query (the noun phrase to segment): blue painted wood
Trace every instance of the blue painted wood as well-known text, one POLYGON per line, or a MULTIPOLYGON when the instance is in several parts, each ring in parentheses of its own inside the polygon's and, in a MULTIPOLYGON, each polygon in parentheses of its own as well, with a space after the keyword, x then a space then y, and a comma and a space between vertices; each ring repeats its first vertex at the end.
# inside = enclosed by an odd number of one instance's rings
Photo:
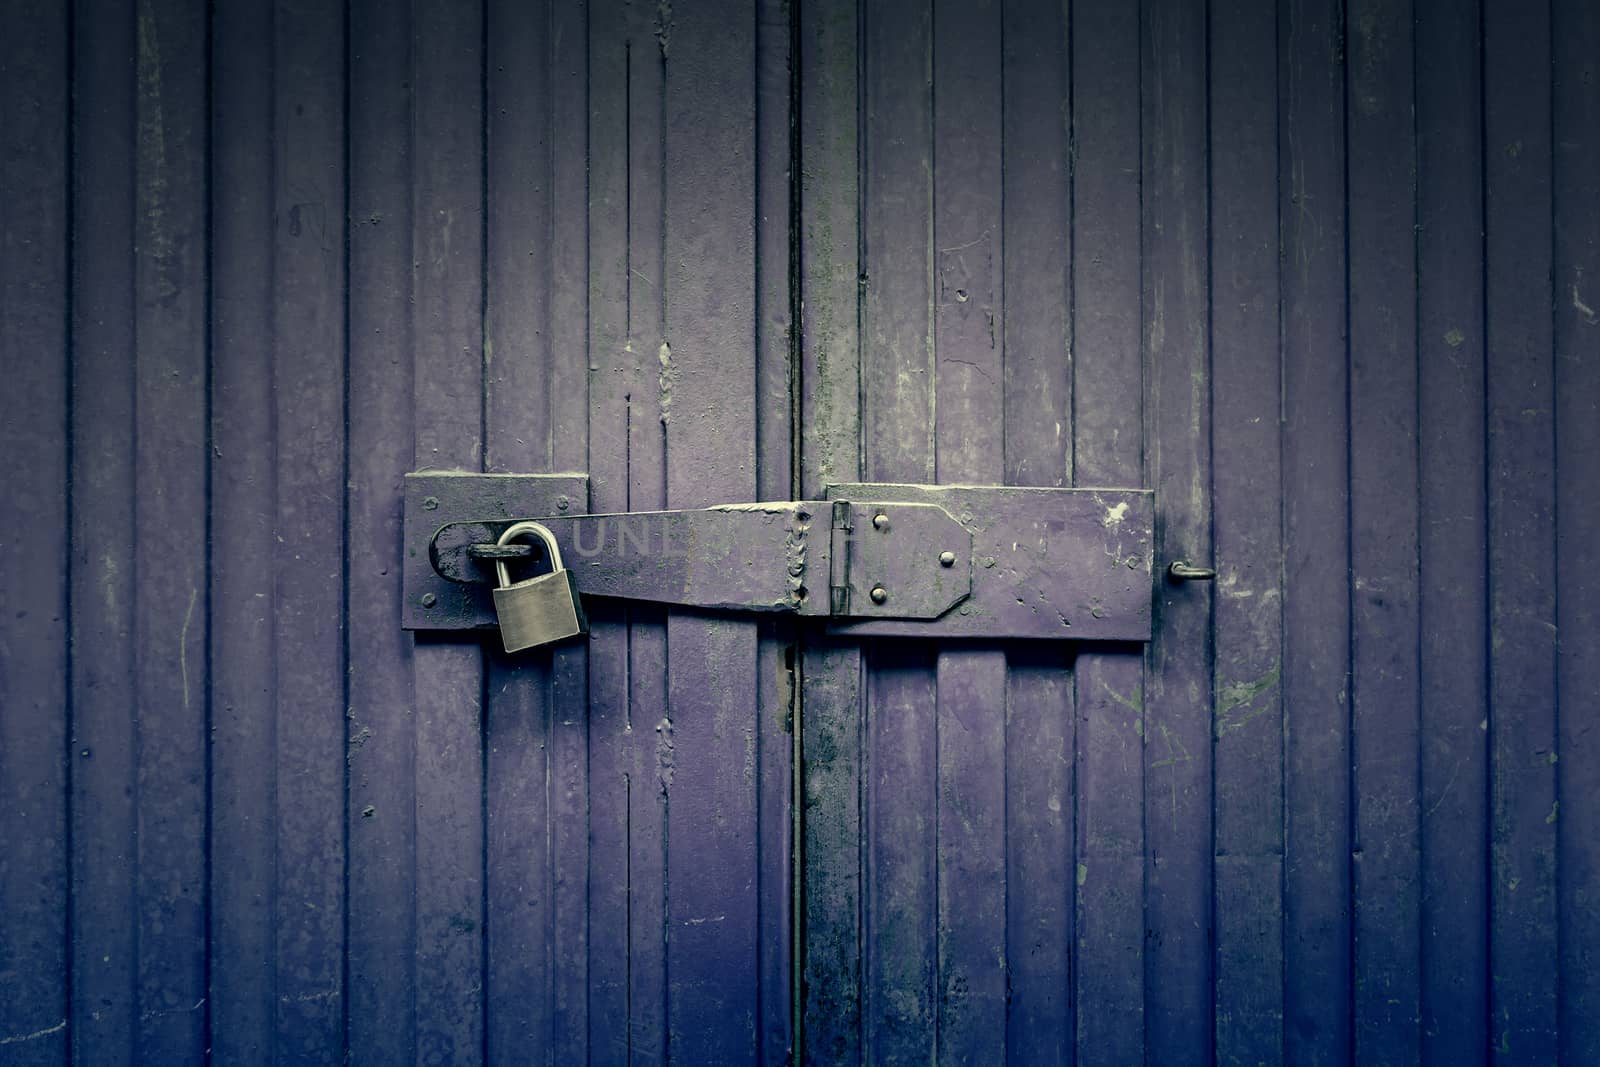
MULTIPOLYGON (((1074 258, 1069 240, 1071 203, 1069 38, 1066 7, 1048 10, 1013 0, 1001 12, 1004 165, 1001 190, 1004 206, 1001 264, 1006 309, 1003 324, 1005 481, 1010 484, 1066 486, 1071 480, 1071 280, 1074 258)), ((1072 1054, 1071 948, 1074 934, 1073 789, 1074 710, 1070 647, 1039 645, 1007 650, 1004 791, 1007 998, 1005 1054, 1017 1062, 1065 1062, 1072 1054)))
MULTIPOLYGON (((660 1056, 660 995, 635 997, 637 987, 659 988, 659 917, 659 894, 636 893, 661 866, 658 791, 642 763, 653 756, 644 749, 644 738, 654 745, 653 719, 634 728, 635 639, 641 630, 625 613, 595 605, 590 612, 589 788, 590 856, 594 869, 611 873, 592 882, 589 904, 591 1017, 597 1021, 590 1051, 603 1062, 617 1062, 645 1049, 660 1056)), ((632 399, 636 390, 644 402, 642 362, 632 357, 630 201, 634 193, 631 146, 632 64, 626 14, 619 6, 601 4, 591 12, 586 46, 591 76, 588 195, 595 214, 589 225, 587 290, 590 364, 600 368, 586 397, 592 505, 605 510, 629 509, 633 481, 630 461, 637 431, 645 441, 658 439, 642 417, 635 432, 632 399)))
MULTIPOLYGON (((861 443, 862 300, 860 132, 856 107, 861 84, 858 60, 862 39, 855 0, 799 5, 796 46, 799 70, 798 133, 800 157, 808 162, 798 171, 798 264, 801 312, 798 368, 800 496, 820 494, 828 483, 861 477, 863 461, 861 443)), ((797 719, 802 735, 802 769, 797 785, 803 825, 797 855, 803 899, 801 1062, 845 1065, 861 1062, 863 1049, 865 873, 861 845, 864 833, 864 663, 858 641, 806 642, 800 650, 797 719)))
POLYGON ((224 712, 212 725, 211 831, 225 847, 214 847, 210 889, 212 906, 210 995, 214 1053, 223 1060, 262 1057, 275 1053, 278 1005, 272 994, 277 968, 276 817, 275 785, 277 720, 273 681, 276 667, 276 627, 271 607, 276 587, 274 406, 261 401, 273 393, 273 324, 276 172, 271 129, 274 89, 271 56, 258 46, 273 33, 270 7, 220 4, 213 18, 212 56, 219 74, 213 85, 213 211, 211 400, 212 404, 211 525, 214 538, 235 548, 214 558, 211 570, 210 654, 214 669, 212 700, 224 712))
POLYGON ((0 863, 0 1061, 495 1060, 1068 1060, 1296 1062, 1594 1059, 1594 872, 1584 700, 1595 695, 1592 316, 1594 15, 1578 3, 1474 5, 1377 3, 1031 4, 580 5, 353 5, 338 9, 80 1, 71 13, 7 8, 1 339, 13 394, 0 787, 17 840, 0 863), (624 510, 729 498, 818 496, 827 481, 973 479, 1042 485, 1141 482, 1158 490, 1163 552, 1214 553, 1216 589, 1164 589, 1148 671, 1139 651, 846 640, 650 609, 599 611, 590 644, 515 660, 400 633, 400 474, 424 466, 590 472, 596 507, 624 510), (49 567, 49 522, 67 530, 69 566, 49 567))
MULTIPOLYGON (((411 123, 418 152, 413 156, 411 278, 415 468, 480 469, 484 458, 484 383, 483 306, 484 207, 482 177, 484 11, 478 3, 419 2, 415 11, 411 123)), ((418 641, 413 661, 416 741, 415 799, 416 1057, 423 1062, 478 1063, 485 1057, 484 921, 485 838, 483 732, 484 658, 476 644, 418 641)))
MULTIPOLYGON (((899 3, 861 9, 859 275, 861 279, 858 398, 862 466, 868 479, 929 482, 934 478, 933 203, 933 122, 931 92, 934 43, 931 4, 899 3)), ((932 1061, 936 1051, 939 986, 937 865, 938 787, 936 729, 930 721, 937 709, 936 659, 931 648, 887 645, 862 648, 864 699, 857 712, 861 742, 862 875, 861 962, 862 1057, 867 1062, 932 1061)))
MULTIPOLYGON (((933 4, 933 214, 934 463, 936 481, 988 485, 1004 481, 1004 347, 1007 299, 1001 262, 1004 228, 1000 194, 1003 188, 1002 4, 990 2, 933 4)), ((1005 829, 1007 683, 1004 650, 992 647, 941 650, 937 656, 934 734, 938 791, 935 807, 937 950, 935 1021, 938 1062, 956 1064, 1004 1057, 1006 1046, 1006 953, 1007 876, 1005 829)))
POLYGON ((1281 12, 1279 32, 1279 218, 1282 229, 1281 342, 1283 385, 1281 436, 1284 553, 1283 688, 1286 722, 1285 754, 1284 996, 1286 1060, 1311 1064, 1350 1062, 1352 1037, 1349 641, 1350 620, 1348 470, 1345 219, 1345 72, 1340 48, 1344 33, 1341 4, 1309 0, 1281 12))
POLYGON ((69 847, 69 577, 71 570, 68 498, 62 491, 69 474, 70 366, 68 349, 69 115, 68 11, 13 4, 0 13, 5 34, 0 63, 0 200, 6 205, 0 230, 0 378, 8 383, 11 404, 0 437, 11 465, 0 509, 7 550, 0 558, 0 584, 10 608, 0 618, 0 835, 7 844, 0 862, 0 966, 7 992, 0 999, 0 1058, 22 1065, 66 1062, 69 1045, 68 929, 69 847))
MULTIPOLYGON (((1136 5, 1080 0, 1071 9, 1074 161, 1073 206, 1073 479, 1076 487, 1144 482, 1140 248, 1131 236, 1140 230, 1140 10, 1136 5)), ((1141 648, 1079 654, 1075 667, 1076 748, 1075 907, 1075 1062, 1088 1065, 1125 1063, 1143 1056, 1145 1018, 1144 763, 1144 656, 1141 648)))
MULTIPOLYGON (((1206 256, 1210 241, 1206 180, 1206 21, 1200 6, 1178 0, 1152 0, 1143 10, 1141 115, 1142 143, 1141 248, 1146 479, 1162 501, 1157 527, 1157 553, 1163 559, 1212 559, 1210 364, 1206 256)), ((1212 992, 1211 878, 1213 717, 1212 582, 1158 583, 1155 598, 1159 625, 1148 648, 1144 701, 1146 1055, 1153 1063, 1207 1063, 1212 1059, 1213 1028, 1205 1023, 1212 992)))
POLYGON ((1352 866, 1355 1057, 1365 1064, 1416 1064, 1420 1055, 1420 876, 1419 739, 1418 454, 1414 424, 1418 402, 1414 123, 1410 96, 1414 84, 1412 4, 1363 2, 1351 5, 1347 91, 1351 574, 1351 732, 1354 770, 1352 866))
MULTIPOLYGON (((556 871, 569 824, 557 818, 571 774, 587 774, 585 745, 574 754, 565 742, 575 726, 587 730, 587 719, 555 701, 552 650, 511 658, 491 643, 487 659, 484 737, 486 1060, 503 1061, 533 1049, 581 1055, 588 1033, 557 1027, 557 992, 570 973, 557 962, 558 915, 574 891, 583 899, 585 881, 570 889, 559 883, 556 871)), ((496 473, 551 471, 554 357, 551 307, 555 291, 551 241, 553 197, 552 109, 549 105, 554 55, 547 45, 550 10, 546 4, 486 4, 484 356, 485 468, 496 473)), ((575 861, 587 867, 587 826, 580 822, 575 861)))
MULTIPOLYGON (((72 257, 71 520, 70 613, 73 645, 96 653, 71 659, 72 752, 71 789, 72 882, 68 920, 72 941, 69 1046, 78 1062, 134 1063, 137 1008, 134 984, 137 965, 134 771, 136 755, 132 689, 135 663, 131 636, 136 615, 134 540, 129 535, 107 541, 104 531, 134 529, 135 452, 126 446, 134 437, 134 300, 131 257, 72 257)), ((115 4, 86 2, 75 7, 72 71, 74 96, 72 230, 124 251, 134 245, 134 205, 129 177, 134 167, 133 58, 136 49, 133 20, 115 4)))
MULTIPOLYGON (((755 135, 756 495, 763 500, 798 496, 796 445, 799 420, 793 388, 797 329, 792 298, 791 238, 796 204, 792 190, 794 104, 790 61, 794 47, 794 14, 787 0, 761 0, 756 11, 755 135)), ((759 630, 756 707, 758 964, 757 1057, 762 1064, 795 1064, 795 950, 797 913, 793 861, 796 838, 795 788, 797 636, 793 627, 764 621, 759 630)))
POLYGON ((207 167, 206 13, 190 7, 149 2, 138 5, 134 78, 116 89, 134 96, 132 291, 133 435, 133 560, 132 672, 128 679, 136 724, 133 746, 135 943, 133 1051, 140 1062, 198 1060, 206 1044, 206 751, 210 713, 207 626, 207 470, 210 457, 207 411, 207 167))
POLYGON ((1281 464, 1278 420, 1282 383, 1278 344, 1280 301, 1279 220, 1276 212, 1261 210, 1277 193, 1278 101, 1276 64, 1259 60, 1274 53, 1279 22, 1276 6, 1255 0, 1212 6, 1210 40, 1211 410, 1213 558, 1219 574, 1213 607, 1213 921, 1214 1045, 1217 1063, 1245 1067, 1278 1061, 1284 1050, 1283 857, 1284 853, 1282 643, 1283 567, 1281 464))
POLYGON ((1422 1060, 1438 1066, 1482 1061, 1488 1043, 1487 834, 1466 830, 1486 826, 1486 594, 1483 582, 1464 580, 1460 561, 1486 559, 1482 195, 1482 111, 1478 4, 1419 3, 1416 35, 1418 54, 1438 57, 1417 65, 1418 194, 1418 297, 1420 514, 1419 577, 1421 717, 1422 979, 1422 1060))
POLYGON ((1564 3, 1554 5, 1553 198, 1555 225, 1555 480, 1558 665, 1557 675, 1559 764, 1557 830, 1559 952, 1559 1053, 1563 1063, 1600 1059, 1600 971, 1595 964, 1600 932, 1592 904, 1600 887, 1600 848, 1577 814, 1591 807, 1600 791, 1589 712, 1600 697, 1600 617, 1596 608, 1596 574, 1600 569, 1600 511, 1594 499, 1592 458, 1600 454, 1600 363, 1596 349, 1596 315, 1589 300, 1600 249, 1600 227, 1587 207, 1600 192, 1600 145, 1595 141, 1600 105, 1596 60, 1600 53, 1600 13, 1591 5, 1564 3))
MULTIPOLYGON (((756 151, 754 66, 726 63, 726 54, 754 55, 756 18, 747 5, 729 4, 663 9, 659 40, 663 64, 663 296, 665 331, 657 364, 668 507, 694 507, 754 495, 757 444, 755 227, 756 151)), ((667 616, 665 735, 672 750, 666 785, 665 901, 667 1058, 696 1062, 746 1062, 757 1057, 760 995, 759 797, 757 750, 757 636, 754 622, 727 618, 716 623, 673 611, 667 616)))
POLYGON ((274 12, 274 117, 273 374, 275 449, 274 669, 275 697, 274 941, 275 1054, 307 1063, 342 1063, 344 1018, 344 752, 346 587, 337 578, 346 563, 342 499, 346 476, 344 426, 346 256, 339 221, 347 196, 344 162, 344 22, 341 12, 285 6, 274 12))
POLYGON ((415 1058, 418 951, 415 917, 416 857, 416 738, 412 639, 393 627, 400 614, 400 587, 384 578, 400 571, 402 560, 401 478, 413 465, 414 390, 412 292, 413 208, 411 178, 415 148, 410 118, 411 7, 355 1, 349 11, 350 52, 348 62, 349 256, 347 573, 350 584, 347 629, 350 707, 347 716, 347 1015, 345 1040, 351 1063, 379 1065, 415 1058))
POLYGON ((1557 883, 1558 764, 1557 611, 1553 310, 1551 11, 1548 4, 1513 4, 1486 0, 1483 15, 1486 394, 1489 657, 1488 661, 1490 981, 1490 1046, 1498 1063, 1549 1061, 1557 1057, 1559 946, 1557 883))

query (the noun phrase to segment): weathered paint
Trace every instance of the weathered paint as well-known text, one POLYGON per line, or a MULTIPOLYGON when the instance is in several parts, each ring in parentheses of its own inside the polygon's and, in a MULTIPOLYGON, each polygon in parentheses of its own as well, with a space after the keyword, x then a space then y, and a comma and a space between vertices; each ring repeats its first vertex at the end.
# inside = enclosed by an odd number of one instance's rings
POLYGON ((10 469, 0 565, 0 1063, 541 1061, 830 1062, 1588 1062, 1600 1060, 1591 710, 1600 699, 1593 471, 1600 458, 1595 195, 1600 21, 1586 2, 1099 2, 701 4, 350 2, 349 6, 77 2, 71 13, 15 3, 4 11, 0 290, 10 469), (597 610, 590 642, 518 659, 400 630, 405 471, 587 472, 595 512, 823 497, 828 483, 932 481, 1156 490, 1155 558, 1215 563, 1217 584, 1161 588, 1150 648, 862 639, 639 605, 597 610))

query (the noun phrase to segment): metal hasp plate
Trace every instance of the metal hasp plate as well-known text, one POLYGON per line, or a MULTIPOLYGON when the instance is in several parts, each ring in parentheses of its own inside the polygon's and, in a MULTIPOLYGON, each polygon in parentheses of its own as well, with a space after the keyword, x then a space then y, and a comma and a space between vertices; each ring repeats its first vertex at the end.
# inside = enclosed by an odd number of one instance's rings
MULTIPOLYGON (((733 504, 703 509, 603 515, 585 515, 586 480, 572 475, 479 475, 444 472, 407 475, 404 627, 419 630, 477 629, 495 626, 491 595, 497 539, 514 520, 536 518, 554 533, 579 592, 586 598, 617 598, 720 610, 784 613, 822 619, 835 634, 946 638, 1035 638, 1142 641, 1150 636, 1153 498, 1149 491, 916 486, 886 484, 829 486, 827 500, 733 504)), ((521 548, 525 556, 511 563, 515 577, 536 573, 533 548, 521 548)))
MULTIPOLYGON (((688 510, 621 514, 540 516, 554 535, 580 594, 592 598, 616 598, 711 609, 819 616, 848 615, 882 619, 936 619, 969 596, 971 589, 971 538, 959 523, 937 506, 899 502, 783 501, 688 510)), ((457 595, 447 602, 438 595, 426 606, 407 596, 409 628, 467 628, 495 625, 487 601, 459 591, 477 589, 491 572, 487 552, 513 520, 507 518, 446 521, 423 543, 407 550, 424 552, 435 575, 457 586, 457 595)))
POLYGON ((972 597, 933 622, 868 619, 833 620, 828 630, 847 635, 1148 641, 1151 633, 1154 509, 1154 493, 1148 490, 843 484, 826 487, 829 498, 876 498, 937 505, 960 522, 972 537, 972 597))
MULTIPOLYGON (((402 625, 407 630, 482 628, 495 626, 491 592, 494 578, 493 561, 487 562, 479 576, 482 585, 465 585, 441 576, 430 563, 429 546, 435 533, 447 522, 467 516, 502 521, 502 528, 512 519, 588 511, 588 478, 586 474, 488 474, 475 472, 441 471, 406 474, 404 481, 404 534, 402 625)), ((360 574, 358 562, 353 573, 360 574)))

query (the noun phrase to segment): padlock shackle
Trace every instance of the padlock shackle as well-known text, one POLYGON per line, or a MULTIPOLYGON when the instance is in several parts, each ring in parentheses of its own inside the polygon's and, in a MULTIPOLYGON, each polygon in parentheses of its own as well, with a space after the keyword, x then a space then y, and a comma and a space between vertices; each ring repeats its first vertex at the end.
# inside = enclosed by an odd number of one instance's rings
MULTIPOLYGON (((529 520, 514 523, 506 528, 496 541, 497 545, 503 546, 519 538, 530 534, 542 539, 552 565, 552 573, 562 571, 564 567, 558 543, 552 531, 541 523, 529 520)), ((496 559, 497 584, 502 588, 512 585, 505 560, 496 559)))

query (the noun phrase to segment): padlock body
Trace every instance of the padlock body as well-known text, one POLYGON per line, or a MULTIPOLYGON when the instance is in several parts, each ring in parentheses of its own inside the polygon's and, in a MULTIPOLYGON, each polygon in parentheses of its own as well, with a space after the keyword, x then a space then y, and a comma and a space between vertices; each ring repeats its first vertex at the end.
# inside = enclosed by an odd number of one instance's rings
POLYGON ((493 595, 504 647, 508 654, 587 633, 587 622, 575 585, 572 571, 564 569, 494 589, 493 595))

